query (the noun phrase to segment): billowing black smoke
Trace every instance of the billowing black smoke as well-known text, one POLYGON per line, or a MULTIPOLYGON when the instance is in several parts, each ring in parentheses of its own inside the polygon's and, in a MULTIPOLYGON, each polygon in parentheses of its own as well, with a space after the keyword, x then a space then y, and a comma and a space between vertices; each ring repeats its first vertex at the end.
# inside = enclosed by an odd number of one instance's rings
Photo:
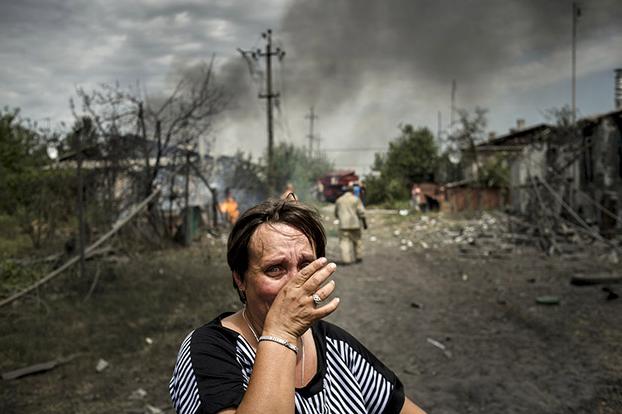
MULTIPOLYGON (((471 91, 486 86, 486 80, 493 73, 512 65, 538 60, 561 49, 570 51, 572 27, 572 0, 481 0, 473 1, 451 0, 394 0, 372 1, 349 0, 317 1, 296 0, 284 17, 282 30, 289 56, 289 83, 295 84, 298 95, 306 100, 321 100, 324 105, 338 104, 357 93, 366 82, 382 83, 384 79, 397 77, 411 79, 416 83, 448 84, 456 78, 471 91)), ((600 36, 620 32, 622 25, 622 3, 618 0, 593 0, 578 6, 581 10, 577 28, 578 47, 600 36)))

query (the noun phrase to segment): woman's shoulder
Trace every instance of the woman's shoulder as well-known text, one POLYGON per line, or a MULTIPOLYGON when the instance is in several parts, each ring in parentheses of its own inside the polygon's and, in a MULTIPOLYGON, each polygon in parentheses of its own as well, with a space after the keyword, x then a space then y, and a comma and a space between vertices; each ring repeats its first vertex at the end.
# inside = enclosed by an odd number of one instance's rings
POLYGON ((232 344, 236 342, 240 334, 231 329, 227 328, 222 325, 222 320, 234 313, 232 312, 226 312, 219 315, 215 318, 201 326, 195 329, 187 336, 193 344, 204 343, 225 343, 232 344))
POLYGON ((316 325, 319 335, 324 339, 322 339, 326 344, 327 349, 331 349, 336 352, 341 353, 345 352, 346 350, 355 352, 358 354, 376 360, 371 351, 366 347, 362 341, 358 339, 352 334, 345 329, 338 326, 332 323, 321 320, 316 325))
POLYGON ((344 341, 350 343, 358 343, 358 340, 354 336, 344 329, 330 322, 323 320, 319 320, 314 326, 317 331, 324 337, 328 339, 339 340, 344 341))

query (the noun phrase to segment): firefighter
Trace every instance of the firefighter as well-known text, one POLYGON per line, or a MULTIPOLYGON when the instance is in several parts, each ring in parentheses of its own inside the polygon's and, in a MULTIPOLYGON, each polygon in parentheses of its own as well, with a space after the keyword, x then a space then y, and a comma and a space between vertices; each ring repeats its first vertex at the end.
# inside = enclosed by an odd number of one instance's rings
POLYGON ((345 192, 335 201, 335 215, 339 221, 339 242, 343 264, 349 264, 362 261, 362 236, 361 225, 367 230, 367 225, 365 217, 365 211, 361 200, 353 194, 354 185, 351 184, 344 188, 345 192))

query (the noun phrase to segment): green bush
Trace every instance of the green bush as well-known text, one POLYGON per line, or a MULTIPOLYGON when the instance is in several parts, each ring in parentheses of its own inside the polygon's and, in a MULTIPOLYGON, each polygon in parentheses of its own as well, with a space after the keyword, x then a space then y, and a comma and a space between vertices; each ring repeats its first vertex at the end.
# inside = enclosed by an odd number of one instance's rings
POLYGON ((32 243, 29 237, 23 233, 15 216, 4 215, 0 214, 0 259, 17 257, 32 249, 32 243))
POLYGON ((416 182, 433 181, 438 158, 438 150, 431 132, 426 128, 415 129, 409 124, 400 127, 401 135, 392 141, 386 154, 376 154, 373 169, 380 175, 369 177, 365 180, 367 204, 387 204, 391 205, 398 201, 408 200, 410 196, 410 187, 416 182))
POLYGON ((29 170, 18 175, 14 175, 8 180, 8 186, 14 197, 14 204, 12 208, 12 212, 23 232, 31 238, 33 247, 38 248, 44 240, 48 240, 54 233, 59 224, 66 221, 73 213, 75 208, 73 203, 66 200, 75 200, 74 178, 70 171, 64 170, 29 170))
POLYGON ((381 176, 377 177, 369 177, 365 180, 366 194, 366 201, 367 205, 392 205, 400 201, 407 201, 409 198, 409 190, 399 178, 389 178, 385 176, 381 176))
POLYGON ((21 266, 11 260, 0 261, 0 295, 4 297, 8 296, 21 289, 31 284, 39 277, 31 266, 21 266))

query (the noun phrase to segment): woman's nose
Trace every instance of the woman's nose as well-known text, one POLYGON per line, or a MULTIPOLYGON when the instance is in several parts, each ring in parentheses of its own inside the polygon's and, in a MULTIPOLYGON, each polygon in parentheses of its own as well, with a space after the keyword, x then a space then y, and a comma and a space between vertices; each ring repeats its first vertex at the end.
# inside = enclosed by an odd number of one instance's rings
POLYGON ((288 281, 295 277, 299 270, 298 269, 294 267, 295 268, 290 268, 287 273, 287 279, 288 281))

